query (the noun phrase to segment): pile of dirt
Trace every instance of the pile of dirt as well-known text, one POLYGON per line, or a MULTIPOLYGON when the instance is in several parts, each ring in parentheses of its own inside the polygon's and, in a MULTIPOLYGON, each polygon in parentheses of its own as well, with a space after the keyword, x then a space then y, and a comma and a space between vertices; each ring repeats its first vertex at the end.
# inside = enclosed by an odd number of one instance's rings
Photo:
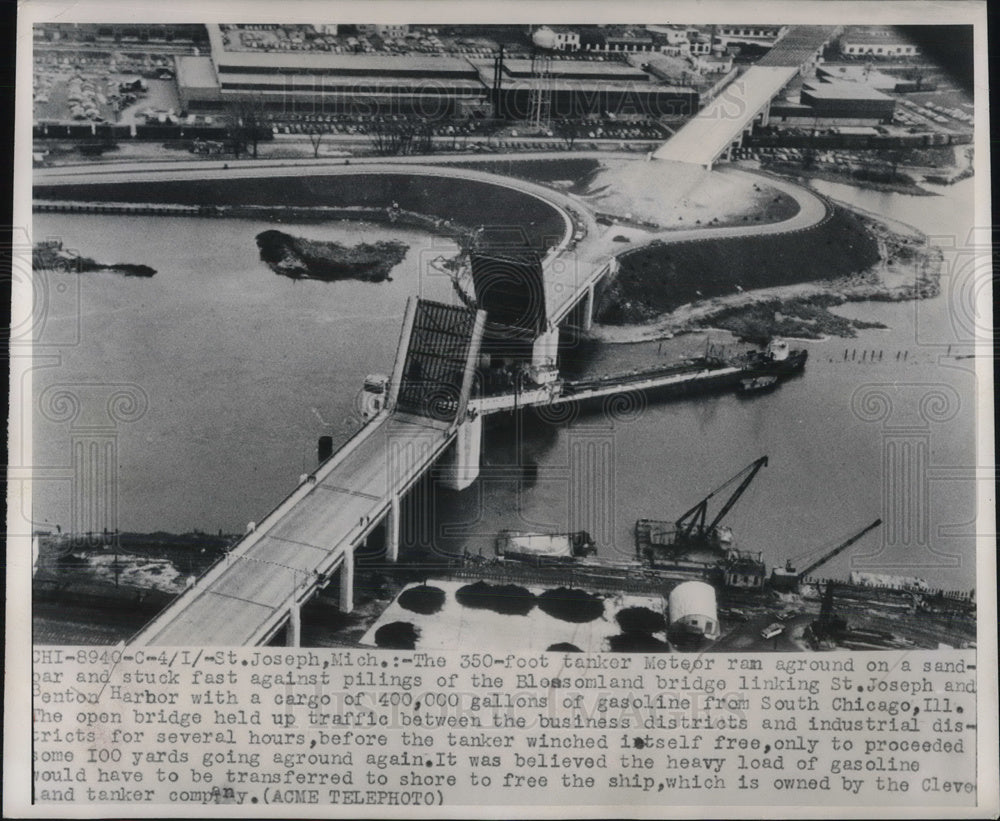
POLYGON ((610 652, 645 653, 662 653, 671 652, 668 644, 646 633, 630 632, 609 637, 608 641, 610 652))
POLYGON ((428 585, 419 585, 402 591, 398 599, 399 605, 407 610, 424 615, 430 615, 439 612, 443 607, 446 597, 445 591, 437 587, 428 585))
POLYGON ((693 227, 699 223, 717 225, 742 224, 744 216, 757 217, 761 223, 778 222, 788 219, 799 212, 796 200, 761 181, 742 174, 732 174, 717 170, 709 171, 699 166, 662 160, 647 162, 631 160, 605 160, 600 170, 590 176, 583 198, 596 210, 632 220, 670 228, 693 227))
POLYGON ((420 635, 419 629, 409 622, 393 622, 380 627, 376 632, 374 638, 376 646, 384 649, 413 650, 420 635))
POLYGON ((574 623, 585 623, 593 621, 604 615, 604 601, 602 596, 589 593, 583 590, 560 587, 561 588, 547 590, 538 596, 538 605, 541 610, 551 617, 564 621, 574 623))
POLYGON ((645 607, 634 606, 621 610, 616 615, 616 620, 624 633, 645 633, 650 634, 665 631, 666 623, 662 613, 658 613, 645 607))
POLYGON ((536 601, 535 596, 526 588, 513 584, 495 585, 482 581, 461 587, 455 594, 456 600, 465 607, 476 609, 486 609, 502 615, 526 615, 535 607, 536 601))

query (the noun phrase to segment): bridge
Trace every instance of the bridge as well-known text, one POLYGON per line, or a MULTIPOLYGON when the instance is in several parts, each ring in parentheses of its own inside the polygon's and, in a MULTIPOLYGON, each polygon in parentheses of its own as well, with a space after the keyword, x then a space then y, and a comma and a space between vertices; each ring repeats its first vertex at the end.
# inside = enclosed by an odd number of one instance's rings
MULTIPOLYGON (((614 240, 598 232, 595 218, 577 200, 542 186, 466 169, 405 166, 380 161, 351 167, 309 164, 310 176, 396 173, 470 179, 519 190, 557 210, 563 227, 562 236, 543 249, 486 244, 471 261, 476 307, 454 307, 412 298, 408 304, 392 373, 383 383, 366 386, 368 421, 347 443, 310 474, 269 514, 254 524, 234 547, 131 640, 137 645, 260 645, 276 640, 283 631, 286 643, 297 646, 301 637, 301 606, 338 576, 340 610, 350 612, 354 605, 354 552, 376 528, 384 526, 387 561, 398 559, 401 497, 435 465, 445 485, 461 491, 478 477, 483 416, 530 405, 560 405, 655 389, 682 392, 689 386, 732 383, 740 369, 705 363, 586 384, 560 382, 557 367, 560 326, 569 320, 587 329, 592 321, 596 284, 616 267, 614 240), (530 378, 530 384, 499 394, 472 390, 479 367, 488 357, 503 359, 508 334, 516 339, 516 360, 530 378), (504 303, 520 289, 528 292, 513 311, 504 303), (507 313, 499 323, 486 317, 498 311, 507 313), (501 351, 489 350, 500 339, 501 351)), ((43 175, 55 197, 61 186, 80 186, 98 200, 101 183, 116 182, 114 208, 140 202, 149 185, 159 180, 276 178, 295 173, 297 164, 243 164, 233 167, 201 162, 165 164, 149 168, 62 169, 43 175), (130 192, 124 183, 134 183, 138 193, 130 192)), ((795 185, 772 181, 800 201, 800 213, 783 223, 670 231, 670 242, 802 230, 821 220, 827 212, 821 200, 795 185)))
POLYGON ((768 126, 772 99, 797 75, 803 73, 818 61, 823 48, 839 29, 834 26, 816 26, 800 25, 791 27, 777 44, 760 60, 730 85, 652 154, 653 158, 700 165, 710 170, 722 158, 730 159, 733 150, 742 146, 743 139, 757 125, 768 126))
POLYGON ((301 634, 300 608, 339 572, 340 610, 353 610, 354 552, 378 525, 385 523, 387 561, 398 559, 401 497, 443 456, 444 483, 461 490, 478 474, 480 428, 466 423, 466 411, 485 321, 485 313, 411 298, 408 304, 393 372, 382 401, 368 423, 313 473, 302 477, 298 487, 259 523, 250 523, 246 536, 132 639, 135 645, 260 645, 270 642, 284 629, 286 644, 298 646, 301 634), (474 465, 475 471, 463 470, 463 465, 474 465))

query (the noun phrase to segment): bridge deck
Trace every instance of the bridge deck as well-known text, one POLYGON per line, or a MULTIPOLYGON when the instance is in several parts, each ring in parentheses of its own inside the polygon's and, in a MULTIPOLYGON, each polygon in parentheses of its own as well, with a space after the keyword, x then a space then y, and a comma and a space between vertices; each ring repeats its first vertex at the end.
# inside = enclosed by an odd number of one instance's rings
POLYGON ((707 166, 714 162, 795 75, 799 71, 794 67, 768 67, 752 66, 742 77, 738 78, 653 154, 654 158, 707 166))
POLYGON ((141 644, 225 646, 259 644, 275 633, 282 625, 293 602, 306 600, 343 561, 345 550, 360 541, 390 505, 393 495, 404 492, 434 461, 454 437, 447 423, 394 414, 372 422, 356 443, 351 443, 317 472, 315 484, 310 483, 300 498, 290 497, 229 553, 228 558, 211 570, 148 625, 134 641, 141 644))

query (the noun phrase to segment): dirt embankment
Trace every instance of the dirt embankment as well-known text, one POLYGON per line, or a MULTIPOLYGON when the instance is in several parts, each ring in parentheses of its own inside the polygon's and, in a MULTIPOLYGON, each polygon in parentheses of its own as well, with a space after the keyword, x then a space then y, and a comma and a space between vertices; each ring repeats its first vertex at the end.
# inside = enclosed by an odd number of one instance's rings
POLYGON ((619 276, 608 287, 599 306, 597 335, 607 342, 631 342, 654 339, 707 328, 725 328, 744 340, 758 341, 775 335, 817 339, 830 335, 853 337, 860 328, 883 326, 845 318, 828 310, 849 301, 899 301, 937 296, 943 255, 919 231, 838 205, 830 219, 816 227, 793 234, 753 237, 679 244, 654 243, 623 256, 619 276))

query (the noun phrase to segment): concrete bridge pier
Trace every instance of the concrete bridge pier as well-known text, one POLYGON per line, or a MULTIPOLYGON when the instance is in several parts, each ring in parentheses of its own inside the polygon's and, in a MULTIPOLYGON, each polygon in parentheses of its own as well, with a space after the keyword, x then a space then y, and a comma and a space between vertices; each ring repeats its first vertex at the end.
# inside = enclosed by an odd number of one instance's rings
POLYGON ((587 289, 585 300, 583 318, 583 330, 588 331, 592 330, 595 304, 595 283, 591 282, 587 289))
POLYGON ((451 452, 446 458, 442 480, 444 485, 450 489, 460 491, 470 486, 479 475, 482 437, 482 416, 475 415, 468 418, 458 426, 456 439, 451 452))
POLYGON ((398 493, 392 493, 390 500, 390 504, 385 523, 385 560, 392 563, 398 562, 400 523, 400 499, 398 493))
POLYGON ((339 608, 342 613, 351 613, 354 608, 354 546, 350 545, 345 549, 342 563, 340 569, 340 595, 339 608))
POLYGON ((289 612, 289 617, 286 628, 286 646, 291 647, 299 647, 301 644, 301 605, 296 601, 292 603, 289 612))

